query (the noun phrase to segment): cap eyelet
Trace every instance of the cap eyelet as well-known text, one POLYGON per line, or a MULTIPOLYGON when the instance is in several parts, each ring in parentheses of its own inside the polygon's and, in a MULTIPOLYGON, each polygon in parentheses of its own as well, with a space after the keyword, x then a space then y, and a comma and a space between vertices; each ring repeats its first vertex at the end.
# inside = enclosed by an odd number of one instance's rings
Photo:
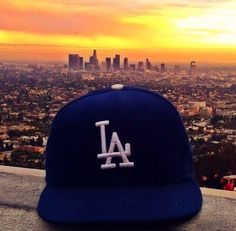
POLYGON ((120 90, 124 88, 124 85, 120 84, 115 84, 111 86, 111 89, 116 90, 120 90))

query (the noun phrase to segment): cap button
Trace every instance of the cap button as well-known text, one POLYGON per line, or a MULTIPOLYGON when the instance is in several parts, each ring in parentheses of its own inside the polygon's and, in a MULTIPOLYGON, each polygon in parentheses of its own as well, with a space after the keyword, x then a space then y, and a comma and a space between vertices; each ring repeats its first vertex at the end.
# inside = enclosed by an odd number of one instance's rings
POLYGON ((111 86, 111 89, 116 90, 120 90, 124 88, 124 85, 120 84, 115 84, 111 86))

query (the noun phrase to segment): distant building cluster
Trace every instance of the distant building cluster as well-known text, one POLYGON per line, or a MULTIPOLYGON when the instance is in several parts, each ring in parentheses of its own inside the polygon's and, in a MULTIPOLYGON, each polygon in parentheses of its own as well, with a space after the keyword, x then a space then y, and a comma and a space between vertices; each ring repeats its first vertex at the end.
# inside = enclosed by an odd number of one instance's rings
POLYGON ((187 117, 191 116, 195 116, 210 117, 214 115, 214 111, 212 107, 206 106, 206 101, 190 101, 186 104, 182 105, 183 104, 178 105, 178 109, 180 113, 184 116, 188 116, 187 117))
POLYGON ((129 61, 128 57, 124 57, 122 61, 120 54, 115 54, 114 58, 110 57, 106 57, 105 59, 106 60, 101 62, 101 65, 99 65, 99 61, 97 55, 97 51, 93 49, 93 55, 90 57, 88 62, 84 62, 84 57, 79 56, 79 54, 69 54, 68 57, 69 69, 72 70, 84 70, 89 71, 93 70, 114 71, 122 70, 127 71, 139 71, 152 70, 159 71, 159 69, 161 73, 163 73, 167 70, 165 63, 161 63, 160 68, 156 65, 152 65, 152 64, 148 58, 146 58, 145 62, 141 61, 140 60, 137 64, 131 63, 129 63, 129 61))

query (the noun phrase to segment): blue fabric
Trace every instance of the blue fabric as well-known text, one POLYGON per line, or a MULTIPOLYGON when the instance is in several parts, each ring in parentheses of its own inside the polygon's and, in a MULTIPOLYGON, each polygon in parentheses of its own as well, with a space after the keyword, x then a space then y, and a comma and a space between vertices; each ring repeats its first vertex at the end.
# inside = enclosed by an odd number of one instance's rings
MULTIPOLYGON (((71 102, 61 109, 53 121, 46 149, 46 176, 47 186, 39 202, 39 213, 44 219, 61 222, 67 221, 75 222, 98 221, 115 220, 153 220, 170 219, 194 213, 201 207, 201 194, 197 186, 194 182, 194 173, 192 161, 192 155, 187 136, 181 118, 172 104, 162 97, 147 90, 127 87, 121 90, 108 89, 92 93, 71 102), (95 122, 109 119, 110 123, 106 128, 107 147, 109 147, 112 132, 117 132, 124 147, 125 143, 131 143, 131 155, 128 159, 134 163, 134 168, 120 168, 118 164, 116 169, 101 170, 101 164, 105 164, 105 159, 98 159, 97 154, 101 153, 101 144, 100 129, 95 126, 95 122), (124 203, 131 203, 129 209, 124 203), (127 210, 122 215, 122 209, 127 210), (178 207, 171 207, 171 203, 178 207), (166 195, 172 196, 169 200, 166 195), (168 206, 171 210, 168 215, 168 206), (110 211, 107 216, 106 211, 110 211), (132 206, 137 203, 136 207, 132 206)), ((113 163, 120 163, 121 157, 112 158, 113 163)))
POLYGON ((99 222, 147 222, 182 219, 195 214, 201 207, 202 199, 201 199, 199 187, 192 181, 167 186, 155 187, 117 187, 91 188, 69 189, 62 188, 46 187, 41 197, 38 209, 39 215, 49 221, 66 223, 99 222))

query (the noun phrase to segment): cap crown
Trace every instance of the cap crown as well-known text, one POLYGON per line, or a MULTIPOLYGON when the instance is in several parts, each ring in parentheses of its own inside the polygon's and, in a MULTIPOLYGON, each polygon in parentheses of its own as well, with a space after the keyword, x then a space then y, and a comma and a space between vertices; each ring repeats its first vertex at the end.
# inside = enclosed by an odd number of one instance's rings
MULTIPOLYGON (((107 89, 102 91, 94 92, 71 102, 60 110, 54 120, 51 129, 47 145, 46 154, 46 179, 48 184, 53 186, 68 187, 94 187, 117 186, 154 186, 171 184, 183 181, 193 177, 192 156, 187 136, 182 122, 178 113, 172 104, 162 97, 157 94, 146 90, 127 87, 121 90, 117 90, 107 89), (98 158, 98 155, 103 153, 101 141, 101 127, 98 123, 102 121, 109 121, 109 125, 105 126, 106 147, 108 151, 114 131, 116 132, 124 150, 126 143, 130 144, 130 153, 127 157, 129 163, 133 163, 133 166, 123 166, 119 164, 124 162, 121 156, 112 157, 110 161, 114 168, 108 168, 102 169, 108 158, 98 158)), ((113 152, 120 152, 116 144, 113 152)), ((126 145, 127 150, 129 150, 129 145, 126 145)))

